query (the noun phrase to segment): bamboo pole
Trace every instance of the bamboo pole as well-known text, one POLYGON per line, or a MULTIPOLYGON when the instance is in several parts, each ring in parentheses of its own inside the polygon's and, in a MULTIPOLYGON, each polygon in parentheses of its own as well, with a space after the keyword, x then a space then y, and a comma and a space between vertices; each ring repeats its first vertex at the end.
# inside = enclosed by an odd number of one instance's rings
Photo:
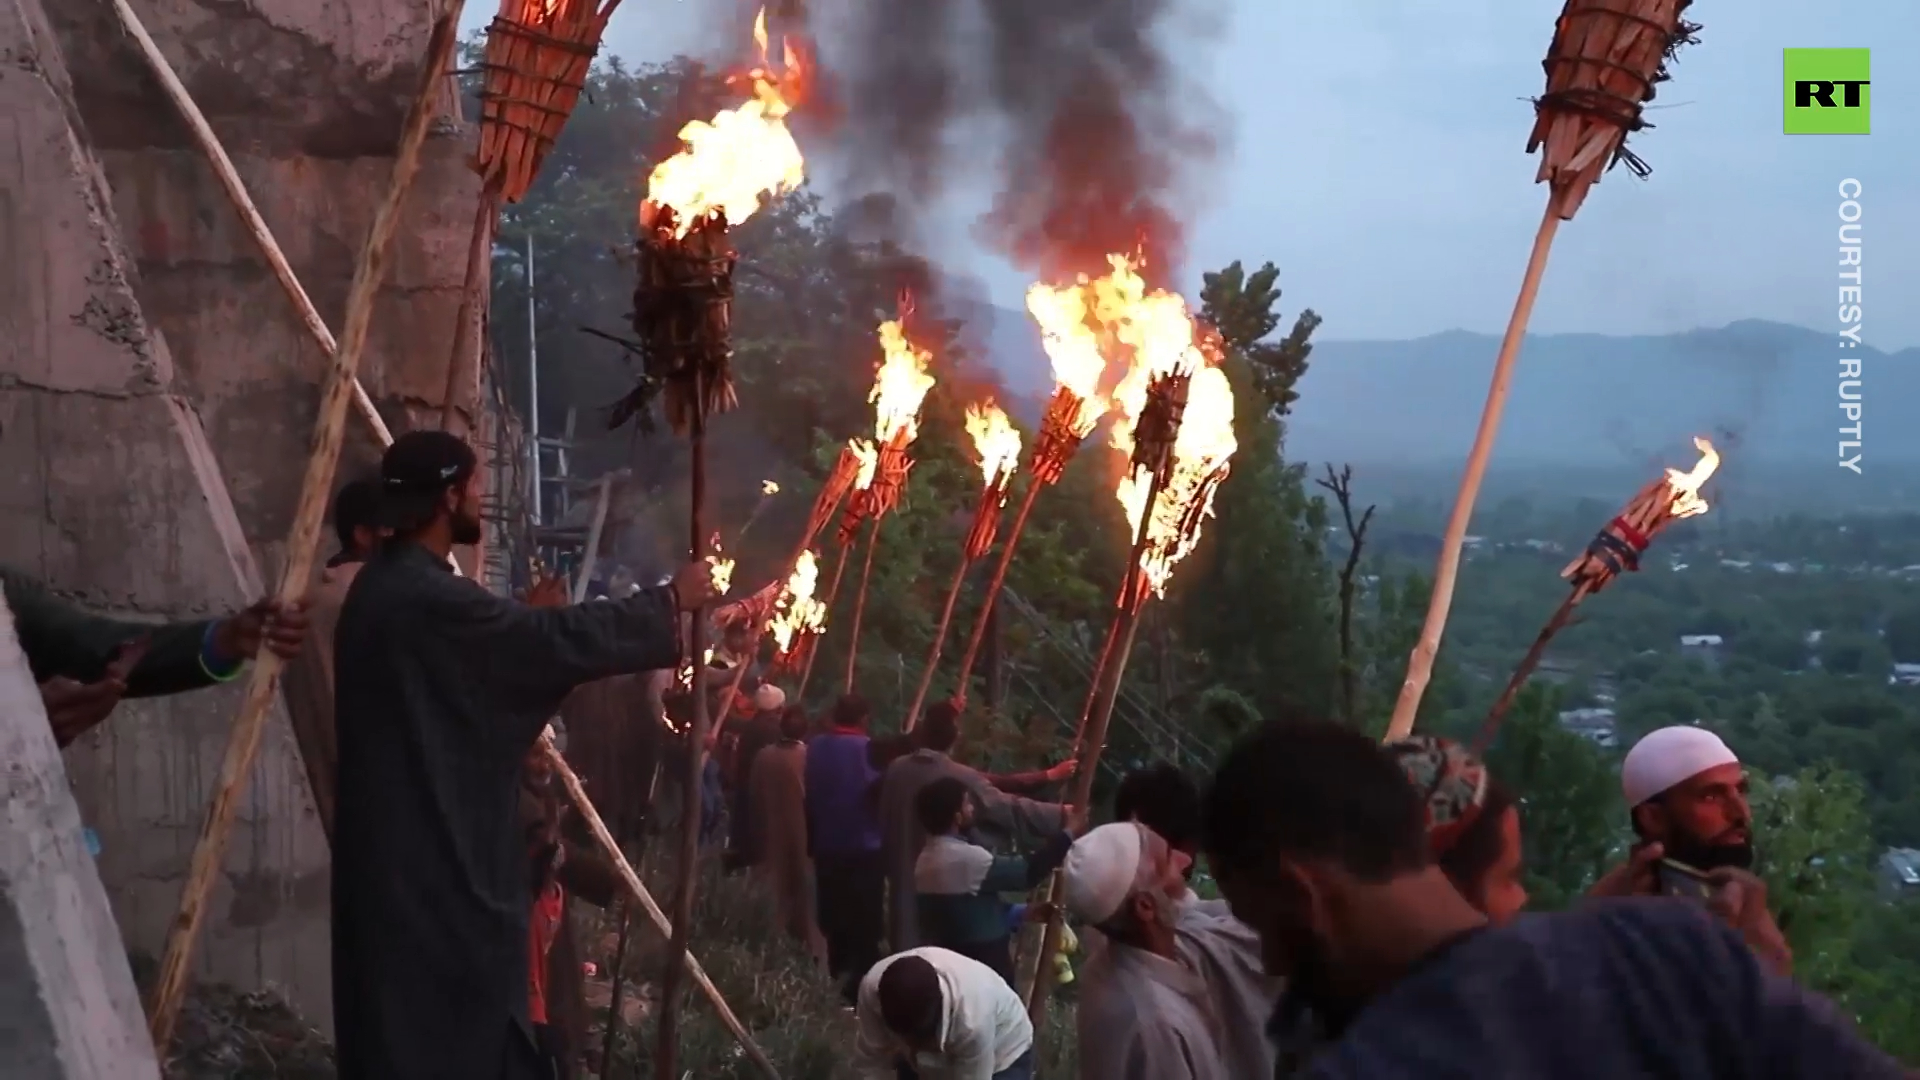
POLYGON ((983 602, 960 662, 955 702, 964 706, 969 690, 973 668, 985 639, 997 598, 1002 589, 1018 543, 1042 488, 1047 486, 1036 476, 1029 479, 1028 486, 985 588, 983 602))
MULTIPOLYGON (((112 0, 121 25, 134 40, 157 81, 178 112, 212 168, 225 193, 307 329, 329 358, 335 358, 339 345, 293 271, 285 255, 249 195, 232 162, 205 117, 127 0, 112 0)), ((350 387, 353 403, 383 447, 392 444, 392 434, 356 376, 350 387)), ((463 0, 457 0, 453 9, 457 13, 463 0)))
MULTIPOLYGON (((589 799, 583 785, 547 735, 542 735, 542 749, 574 805, 578 809, 600 847, 612 862, 631 900, 638 903, 662 935, 676 941, 683 939, 686 923, 672 924, 641 881, 589 799)), ((745 1053, 767 1078, 778 1080, 778 1071, 725 1000, 697 960, 690 954, 683 954, 682 959, 693 982, 701 990, 745 1053)), ((697 820, 693 831, 697 839, 697 820)))
POLYGON ((931 648, 913 697, 905 713, 902 725, 903 732, 912 732, 915 728, 933 680, 946 636, 961 592, 974 560, 963 555, 946 596, 942 612, 934 632, 931 648))
MULTIPOLYGON (((624 985, 625 963, 630 937, 632 914, 630 903, 622 901, 621 926, 610 976, 610 1002, 600 1065, 597 1075, 600 1080, 610 1080, 612 1058, 621 1017, 621 1008, 624 985)), ((656 752, 650 774, 645 802, 650 811, 644 820, 651 824, 651 811, 657 791, 661 770, 661 756, 656 752)), ((645 865, 650 827, 641 833, 638 843, 640 865, 645 865)))
POLYGON ((1532 247, 1520 289, 1496 359, 1488 395, 1443 541, 1426 616, 1386 733, 1386 741, 1398 741, 1410 734, 1438 652, 1450 610, 1464 539, 1505 407, 1514 365, 1527 328, 1560 218, 1558 195, 1550 198, 1532 247))
MULTIPOLYGON (((500 193, 489 185, 481 194, 473 225, 453 343, 449 358, 439 426, 444 431, 452 431, 456 420, 465 404, 465 393, 469 385, 478 386, 484 342, 483 327, 490 300, 491 260, 500 206, 500 193)), ((470 429, 478 430, 478 404, 476 400, 470 429)))
MULTIPOLYGON (((341 349, 335 354, 322 399, 277 595, 283 603, 295 603, 305 594, 342 442, 355 371, 363 353, 376 294, 385 275, 387 251, 417 169, 432 112, 433 96, 450 63, 462 1, 454 0, 434 26, 416 94, 405 122, 388 191, 378 210, 358 262, 349 295, 341 349)), ((217 879, 239 799, 245 788, 282 668, 281 660, 264 650, 254 662, 244 702, 230 734, 218 782, 194 851, 179 910, 171 924, 150 1019, 150 1033, 164 1058, 185 992, 189 966, 208 898, 217 879)))
MULTIPOLYGON (((683 777, 681 856, 674 900, 675 916, 667 964, 661 982, 661 1009, 655 1049, 655 1077, 674 1077, 678 1045, 680 983, 693 966, 689 950, 699 863, 700 783, 710 725, 709 695, 701 689, 697 672, 686 768, 683 777)), ((690 551, 694 562, 707 558, 709 538, 705 529, 707 388, 704 369, 697 365, 693 368, 690 426, 690 551)), ((689 654, 696 665, 702 665, 707 631, 705 609, 693 613, 689 631, 689 654)))
POLYGON ((863 617, 875 552, 880 534, 884 515, 876 515, 870 530, 864 558, 861 579, 855 602, 843 692, 850 694, 854 689, 859 644, 861 636, 863 617))

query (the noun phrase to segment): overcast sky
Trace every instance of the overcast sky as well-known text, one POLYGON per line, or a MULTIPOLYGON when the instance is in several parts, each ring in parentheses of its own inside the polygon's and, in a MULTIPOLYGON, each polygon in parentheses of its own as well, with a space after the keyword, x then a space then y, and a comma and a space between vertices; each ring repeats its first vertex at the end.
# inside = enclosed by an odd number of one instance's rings
MULTIPOLYGON (((1212 0, 1225 22, 1210 34, 1191 25, 1169 27, 1179 53, 1222 105, 1233 128, 1205 200, 1195 206, 1188 280, 1234 259, 1280 265, 1287 313, 1309 305, 1326 317, 1323 338, 1409 338, 1455 328, 1498 333, 1505 323, 1545 198, 1524 148, 1559 0, 1368 0, 1362 3, 1212 0)), ((1690 13, 1705 26, 1702 44, 1684 51, 1650 118, 1657 126, 1631 143, 1655 170, 1646 182, 1620 170, 1606 177, 1560 234, 1531 325, 1536 332, 1664 333, 1751 317, 1835 328, 1837 184, 1851 176, 1863 184, 1868 341, 1885 350, 1920 344, 1920 110, 1920 6, 1909 0, 1869 0, 1830 7, 1797 0, 1703 0, 1690 13), (1874 54, 1873 136, 1787 136, 1782 133, 1782 48, 1847 47, 1903 42, 1874 54)), ((610 26, 605 50, 635 63, 681 53, 716 55, 724 40, 699 14, 726 6, 710 0, 625 0, 610 26)), ((952 208, 937 259, 986 281, 1000 304, 1019 308, 1024 277, 966 239, 965 227, 989 196, 952 208)), ((469 5, 469 29, 485 26, 493 5, 469 5)))

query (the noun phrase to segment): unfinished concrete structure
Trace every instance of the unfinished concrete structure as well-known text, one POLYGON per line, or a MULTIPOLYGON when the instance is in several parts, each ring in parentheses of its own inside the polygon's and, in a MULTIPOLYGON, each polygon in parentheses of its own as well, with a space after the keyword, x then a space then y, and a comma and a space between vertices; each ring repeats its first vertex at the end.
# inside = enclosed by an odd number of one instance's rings
POLYGON ((39 694, 18 643, 4 597, 0 597, 0 814, 0 1064, 5 1076, 19 1080, 82 1080, 86 1078, 148 1080, 160 1074, 110 907, 85 843, 81 822, 39 694))
MULTIPOLYGON (((124 617, 186 618, 232 609, 262 594, 277 565, 302 475, 324 362, 105 0, 0 0, 0 395, 0 560, 37 575, 79 603, 124 617)), ((246 4, 131 0, 227 147, 254 199, 320 311, 338 329, 356 253, 391 173, 391 156, 434 15, 432 0, 249 0, 246 4)), ((242 691, 236 686, 125 706, 65 757, 82 816, 102 839, 98 868, 128 947, 159 953, 242 691)), ((201 944, 199 974, 246 987, 274 984, 317 1026, 330 1031, 327 857, 284 712, 271 721, 201 944)), ((396 431, 439 405, 476 192, 459 126, 443 122, 429 142, 375 315, 361 379, 396 431)), ((343 472, 369 465, 375 448, 363 427, 351 435, 343 472)))

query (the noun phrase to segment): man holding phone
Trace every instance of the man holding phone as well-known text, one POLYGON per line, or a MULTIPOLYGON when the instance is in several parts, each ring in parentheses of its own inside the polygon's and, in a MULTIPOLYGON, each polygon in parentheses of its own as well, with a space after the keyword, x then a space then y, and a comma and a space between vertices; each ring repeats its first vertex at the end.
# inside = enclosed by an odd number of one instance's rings
POLYGON ((1681 725, 1654 730, 1629 749, 1622 767, 1622 788, 1638 842, 1627 862, 1601 879, 1589 894, 1599 896, 1664 895, 1703 901, 1740 933, 1763 962, 1783 976, 1792 972, 1791 950, 1766 906, 1766 886, 1750 872, 1754 859, 1747 777, 1736 755, 1718 736, 1702 728, 1681 725))

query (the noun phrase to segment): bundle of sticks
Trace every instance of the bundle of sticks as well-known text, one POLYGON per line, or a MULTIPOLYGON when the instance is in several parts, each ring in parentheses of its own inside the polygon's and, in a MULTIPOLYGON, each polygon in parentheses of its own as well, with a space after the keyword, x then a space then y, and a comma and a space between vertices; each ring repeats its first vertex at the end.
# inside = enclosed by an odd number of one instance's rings
POLYGON ((733 409, 738 404, 730 373, 730 321, 734 271, 737 261, 724 212, 716 210, 684 224, 672 208, 648 201, 642 206, 640 235, 637 242, 638 276, 633 301, 632 325, 644 348, 645 370, 641 386, 614 407, 607 424, 614 429, 646 408, 655 392, 661 395, 665 417, 675 434, 689 434, 697 420, 733 409))
POLYGON ((1617 516, 1609 521, 1560 575, 1571 584, 1569 593, 1544 626, 1491 709, 1472 748, 1481 754, 1490 746, 1507 711, 1542 658, 1550 641, 1567 625, 1579 604, 1614 581, 1620 574, 1638 571, 1642 557, 1654 538, 1675 521, 1707 513, 1709 506, 1698 492, 1719 466, 1720 456, 1709 440, 1696 437, 1693 441, 1702 458, 1687 472, 1669 468, 1662 477, 1643 487, 1617 516))

